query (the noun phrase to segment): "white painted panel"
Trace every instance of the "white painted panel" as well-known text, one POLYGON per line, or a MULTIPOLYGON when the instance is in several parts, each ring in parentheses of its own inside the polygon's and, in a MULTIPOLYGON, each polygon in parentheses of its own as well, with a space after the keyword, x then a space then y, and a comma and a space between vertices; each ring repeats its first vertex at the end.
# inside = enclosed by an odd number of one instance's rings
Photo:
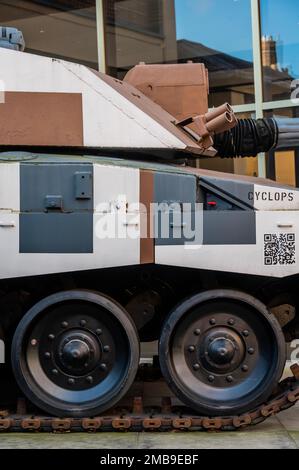
POLYGON ((167 147, 183 149, 187 146, 174 135, 162 126, 139 108, 117 92, 86 67, 81 65, 31 54, 8 50, 0 48, 0 79, 3 83, 5 91, 49 92, 82 93, 83 101, 84 144, 88 146, 103 147, 163 148, 167 147))
POLYGON ((250 200, 254 202, 254 207, 258 210, 276 211, 279 210, 299 210, 299 191, 295 188, 290 187, 286 188, 282 188, 273 186, 254 185, 254 193, 249 195, 250 200))
POLYGON ((256 245, 220 245, 182 246, 156 246, 155 251, 156 263, 165 265, 186 267, 249 274, 270 276, 277 277, 284 277, 298 272, 299 252, 299 213, 295 211, 256 212, 256 229, 257 241, 256 245), (269 233, 295 233, 296 241, 296 264, 279 264, 266 266, 264 262, 264 234, 269 233), (278 227, 278 225, 294 225, 291 227, 278 227))
MULTIPOLYGON (((0 223, 9 225, 13 223, 15 227, 0 227, 0 278, 6 278, 63 272, 96 269, 129 265, 139 264, 140 258, 139 213, 134 203, 139 203, 139 169, 133 169, 95 165, 94 178, 94 190, 95 208, 100 203, 105 203, 103 207, 109 207, 110 201, 116 203, 122 201, 123 205, 117 214, 119 223, 122 228, 121 237, 106 238, 102 239, 98 238, 95 230, 101 218, 108 216, 100 211, 94 215, 94 252, 86 254, 41 254, 19 253, 19 214, 15 213, 0 212, 0 223), (127 212, 127 208, 131 208, 131 212, 127 212)), ((109 215, 114 218, 114 213, 109 215)))
POLYGON ((20 184, 19 167, 19 163, 0 163, 0 213, 4 210, 15 211, 19 211, 20 207, 20 184))

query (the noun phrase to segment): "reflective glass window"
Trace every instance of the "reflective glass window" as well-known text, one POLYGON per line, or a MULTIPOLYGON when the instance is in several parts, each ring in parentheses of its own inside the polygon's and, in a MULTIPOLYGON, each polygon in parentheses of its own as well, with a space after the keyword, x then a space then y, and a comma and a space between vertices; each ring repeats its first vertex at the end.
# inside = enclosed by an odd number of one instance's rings
POLYGON ((26 47, 25 51, 37 54, 51 56, 85 64, 94 68, 98 68, 97 38, 96 23, 96 15, 95 0, 61 0, 57 1, 41 0, 31 1, 9 0, 4 0, 0 2, 0 26, 15 27, 22 31, 25 39, 26 47))
POLYGON ((210 86, 210 106, 221 104, 226 101, 236 105, 254 102, 253 63, 250 0, 105 0, 106 59, 109 73, 121 79, 129 69, 140 62, 153 63, 183 63, 188 61, 203 62, 209 70, 210 86))
POLYGON ((262 52, 264 95, 264 101, 272 101, 290 99, 292 91, 293 80, 299 78, 299 4, 298 0, 261 0, 261 25, 262 37, 261 44, 262 52))

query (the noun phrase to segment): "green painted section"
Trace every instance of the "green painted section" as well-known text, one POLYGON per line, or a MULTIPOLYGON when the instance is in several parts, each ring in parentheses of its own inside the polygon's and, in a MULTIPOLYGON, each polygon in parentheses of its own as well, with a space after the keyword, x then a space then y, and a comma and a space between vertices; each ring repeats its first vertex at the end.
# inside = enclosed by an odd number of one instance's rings
POLYGON ((0 163, 13 163, 17 162, 24 163, 59 163, 94 163, 102 165, 106 165, 142 169, 155 170, 178 173, 186 173, 183 167, 181 167, 168 163, 159 163, 125 159, 102 156, 97 157, 85 155, 81 156, 75 155, 51 154, 38 154, 22 152, 0 152, 0 163))

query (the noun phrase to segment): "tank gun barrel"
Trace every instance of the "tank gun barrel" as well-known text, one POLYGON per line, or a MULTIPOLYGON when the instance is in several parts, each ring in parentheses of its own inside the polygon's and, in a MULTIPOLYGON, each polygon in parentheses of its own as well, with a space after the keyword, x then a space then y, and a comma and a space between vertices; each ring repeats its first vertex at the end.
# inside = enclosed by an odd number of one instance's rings
POLYGON ((225 158, 230 158, 254 156, 261 152, 266 152, 272 149, 280 150, 285 149, 290 149, 299 147, 299 118, 278 118, 253 119, 238 119, 236 126, 233 128, 221 133, 215 134, 214 139, 214 147, 217 151, 219 156, 225 158))

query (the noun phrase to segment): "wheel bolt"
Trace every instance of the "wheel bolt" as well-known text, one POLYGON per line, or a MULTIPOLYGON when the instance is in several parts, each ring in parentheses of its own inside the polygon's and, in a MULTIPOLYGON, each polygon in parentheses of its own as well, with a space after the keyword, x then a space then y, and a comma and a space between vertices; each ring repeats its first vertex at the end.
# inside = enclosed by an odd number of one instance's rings
POLYGON ((68 384, 70 385, 74 385, 75 384, 75 380, 73 378, 69 378, 68 380, 68 384))
POLYGON ((37 344, 37 340, 36 339, 32 339, 30 343, 31 345, 31 346, 35 347, 37 344))
POLYGON ((188 347, 188 351, 192 353, 193 352, 195 351, 195 346, 191 345, 188 347))
POLYGON ((92 376, 88 376, 86 379, 87 382, 91 384, 92 382, 93 384, 93 377, 92 376))
POLYGON ((209 375, 208 378, 209 382, 213 382, 215 378, 214 375, 209 375))
POLYGON ((247 330, 243 330, 242 334, 243 334, 244 337, 248 337, 249 335, 249 331, 247 330))
POLYGON ((247 372, 248 370, 248 366, 244 364, 242 367, 242 371, 244 372, 247 372))
POLYGON ((58 375, 58 370, 56 369, 52 369, 52 374, 54 375, 58 375))
POLYGON ((230 375, 226 377, 227 382, 231 383, 233 381, 233 377, 230 375))
POLYGON ((100 366, 100 369, 104 371, 108 370, 107 369, 107 365, 104 363, 103 362, 100 366))
POLYGON ((106 351, 106 353, 110 352, 110 346, 109 345, 105 345, 103 349, 105 353, 106 351))
POLYGON ((211 320, 210 318, 210 323, 211 325, 215 325, 216 323, 216 321, 213 317, 211 320))
POLYGON ((102 329, 97 329, 96 332, 97 335, 101 335, 102 333, 102 329))
POLYGON ((49 334, 48 337, 49 340, 52 341, 55 339, 55 335, 53 334, 49 334))
POLYGON ((199 370, 200 366, 198 363, 194 363, 196 364, 193 364, 193 369, 195 370, 199 370))
POLYGON ((45 352, 44 357, 48 359, 48 358, 52 357, 51 356, 50 352, 45 352))
POLYGON ((250 347, 249 349, 248 347, 248 353, 251 355, 253 355, 255 351, 254 348, 250 347))
POLYGON ((235 320, 231 318, 231 319, 228 320, 228 324, 230 325, 234 325, 235 324, 235 320))
POLYGON ((81 319, 80 324, 83 328, 86 324, 87 323, 86 320, 82 320, 81 319))
POLYGON ((63 321, 61 324, 62 328, 67 328, 68 326, 68 322, 67 321, 63 321))
POLYGON ((197 328, 194 330, 194 334, 197 336, 199 336, 201 332, 202 331, 198 328, 197 328))

